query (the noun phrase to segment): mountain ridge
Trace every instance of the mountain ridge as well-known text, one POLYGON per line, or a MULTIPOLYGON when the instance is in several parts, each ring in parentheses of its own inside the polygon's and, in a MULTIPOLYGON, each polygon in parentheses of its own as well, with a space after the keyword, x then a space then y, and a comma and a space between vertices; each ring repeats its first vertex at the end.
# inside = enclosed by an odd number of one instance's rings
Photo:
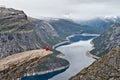
POLYGON ((91 52, 90 50, 91 53, 100 57, 104 55, 109 52, 112 48, 120 47, 120 34, 119 36, 120 32, 120 23, 116 23, 112 25, 111 26, 108 30, 105 31, 107 32, 105 32, 98 37, 96 38, 92 41, 94 45, 94 48, 91 52), (99 41, 99 45, 98 43, 99 41))

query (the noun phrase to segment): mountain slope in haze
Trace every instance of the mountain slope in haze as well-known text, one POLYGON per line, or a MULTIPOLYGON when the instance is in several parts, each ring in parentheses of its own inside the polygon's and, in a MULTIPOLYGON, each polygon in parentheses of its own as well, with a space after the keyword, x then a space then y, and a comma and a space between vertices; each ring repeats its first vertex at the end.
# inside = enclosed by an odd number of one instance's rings
POLYGON ((110 26, 111 25, 115 23, 120 22, 120 17, 112 16, 114 17, 110 16, 110 17, 107 16, 102 18, 97 18, 89 20, 83 21, 78 21, 76 22, 82 24, 80 25, 85 25, 93 27, 93 30, 95 27, 98 32, 99 33, 101 34, 102 33, 107 30, 110 26))
POLYGON ((71 20, 66 20, 68 19, 64 20, 66 19, 59 19, 57 20, 52 20, 48 21, 54 28, 58 33, 61 37, 66 37, 73 34, 77 34, 86 33, 90 33, 97 34, 98 32, 99 31, 95 28, 90 26, 84 25, 79 24, 71 20))
POLYGON ((88 67, 84 69, 80 72, 71 78, 69 79, 72 80, 120 80, 120 48, 114 48, 116 49, 112 49, 108 54, 101 58, 97 61, 93 63, 93 64, 88 67))
POLYGON ((120 23, 116 23, 114 24, 107 30, 105 31, 107 32, 105 32, 98 37, 93 40, 92 42, 94 43, 94 48, 96 48, 91 51, 92 55, 93 54, 101 57, 102 56, 109 52, 112 48, 119 47, 120 47, 120 23))

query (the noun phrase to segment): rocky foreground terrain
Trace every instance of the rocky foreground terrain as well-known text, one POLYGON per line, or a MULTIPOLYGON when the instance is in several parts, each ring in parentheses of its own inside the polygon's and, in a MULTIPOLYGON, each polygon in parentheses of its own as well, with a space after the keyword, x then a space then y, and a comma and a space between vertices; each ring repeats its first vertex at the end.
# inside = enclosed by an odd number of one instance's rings
POLYGON ((102 58, 95 62, 91 65, 88 67, 84 69, 80 72, 71 78, 69 79, 72 80, 120 80, 120 48, 115 48, 113 49, 106 55, 102 57, 102 58))
POLYGON ((51 51, 47 51, 43 49, 38 49, 40 50, 33 50, 24 52, 17 54, 12 55, 5 58, 1 60, 0 61, 0 80, 20 80, 20 78, 30 71, 32 69, 39 63, 41 63, 47 59, 52 53, 51 51))

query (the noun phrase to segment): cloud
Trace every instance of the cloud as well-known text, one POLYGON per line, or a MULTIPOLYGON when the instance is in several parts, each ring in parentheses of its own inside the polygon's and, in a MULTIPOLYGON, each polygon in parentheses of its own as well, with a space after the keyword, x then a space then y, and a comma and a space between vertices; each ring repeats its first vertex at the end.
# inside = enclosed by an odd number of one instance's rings
POLYGON ((120 9, 119 11, 120 5, 119 6, 120 0, 0 0, 0 5, 5 5, 7 7, 11 7, 17 9, 24 10, 27 15, 37 18, 43 17, 47 17, 62 18, 80 19, 89 19, 91 18, 104 16, 109 15, 113 15, 113 16, 115 15, 120 16, 120 9))
POLYGON ((69 0, 71 1, 67 0, 70 2, 73 4, 73 3, 76 4, 81 4, 94 3, 109 3, 107 4, 111 3, 115 4, 119 4, 120 0, 69 0))

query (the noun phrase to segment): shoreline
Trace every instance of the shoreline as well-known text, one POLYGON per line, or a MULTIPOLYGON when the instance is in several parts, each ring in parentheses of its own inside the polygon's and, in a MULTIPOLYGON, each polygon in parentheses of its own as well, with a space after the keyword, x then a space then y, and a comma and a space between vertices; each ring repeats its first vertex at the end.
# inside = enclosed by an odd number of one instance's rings
POLYGON ((63 70, 69 68, 70 64, 69 65, 60 67, 58 68, 48 70, 44 71, 38 72, 27 74, 23 77, 26 77, 38 75, 44 75, 49 73, 53 73, 54 72, 63 70))
POLYGON ((86 51, 86 56, 91 57, 97 60, 101 57, 99 57, 90 53, 90 51, 88 51, 87 53, 86 51))
POLYGON ((60 46, 61 45, 66 44, 64 43, 68 43, 69 45, 69 41, 66 40, 66 41, 61 42, 56 44, 51 48, 54 49, 60 46))
POLYGON ((65 55, 62 53, 59 54, 55 57, 62 58, 63 58, 63 60, 65 55))
MULTIPOLYGON (((86 56, 91 57, 97 60, 101 57, 99 57, 97 56, 92 54, 92 52, 91 54, 89 50, 87 53, 86 51, 86 56)), ((91 40, 90 43, 92 46, 94 50, 94 44, 91 40)))
POLYGON ((75 34, 71 35, 70 35, 66 37, 64 41, 58 43, 53 46, 52 49, 54 49, 60 46, 61 45, 66 44, 64 43, 68 44, 67 43, 69 44, 70 42, 69 38, 70 40, 70 38, 75 36, 75 34))
POLYGON ((60 46, 61 45, 66 44, 64 43, 68 44, 67 43, 69 44, 70 42, 70 38, 71 38, 77 35, 86 36, 99 36, 99 34, 91 34, 87 33, 84 33, 80 34, 74 34, 70 35, 65 38, 65 41, 60 42, 56 44, 51 48, 54 49, 60 46))

